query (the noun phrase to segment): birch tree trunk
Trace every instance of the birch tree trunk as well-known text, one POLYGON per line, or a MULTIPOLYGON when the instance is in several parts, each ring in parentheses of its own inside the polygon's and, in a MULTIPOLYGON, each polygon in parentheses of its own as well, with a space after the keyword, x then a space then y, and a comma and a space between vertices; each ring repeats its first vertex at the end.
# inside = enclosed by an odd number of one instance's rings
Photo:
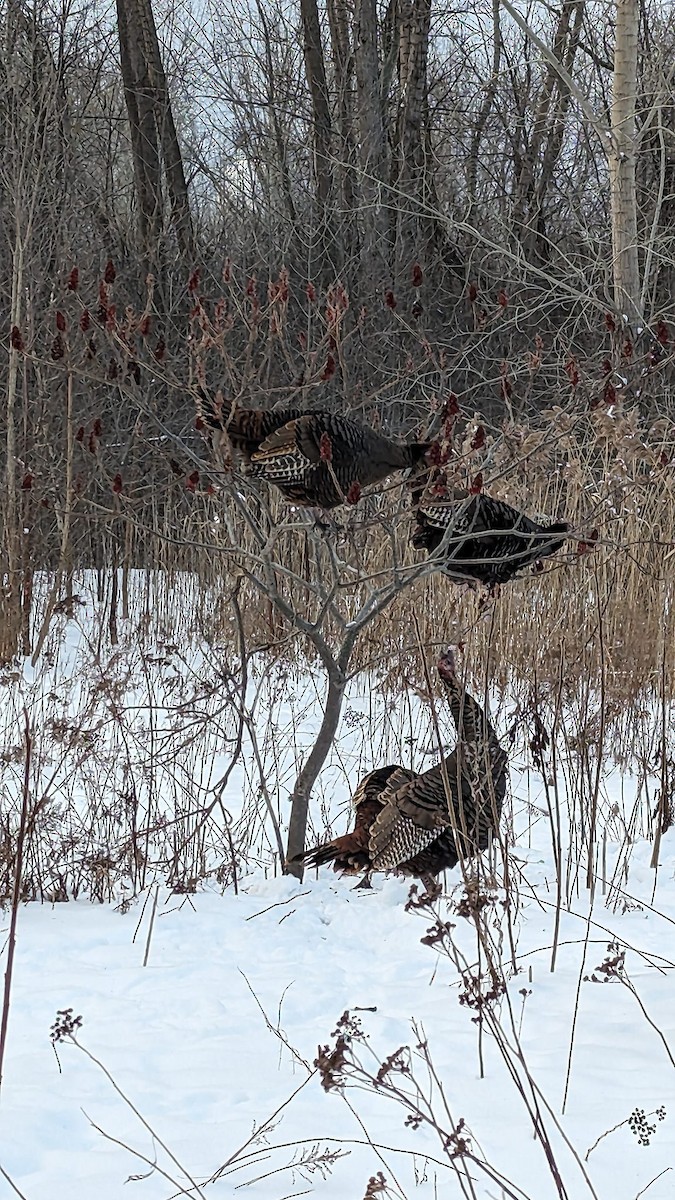
POLYGON ((616 30, 611 118, 612 140, 609 156, 612 232, 612 260, 615 303, 619 312, 626 314, 631 321, 641 316, 638 245, 636 176, 636 100, 639 20, 639 0, 616 0, 616 30))

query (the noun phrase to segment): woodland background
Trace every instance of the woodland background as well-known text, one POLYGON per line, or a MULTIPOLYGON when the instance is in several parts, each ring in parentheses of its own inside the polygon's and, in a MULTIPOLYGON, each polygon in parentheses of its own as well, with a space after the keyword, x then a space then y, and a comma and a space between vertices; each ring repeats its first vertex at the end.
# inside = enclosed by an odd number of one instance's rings
POLYGON ((672 2, 371 0, 117 0, 117 8, 81 0, 7 0, 0 10, 0 893, 4 936, 0 1050, 3 1120, 0 1173, 14 1196, 118 1195, 130 1175, 146 1196, 256 1194, 433 1195, 533 1197, 671 1196, 674 1164, 672 982, 675 633, 675 26, 672 2), (401 476, 339 511, 331 533, 211 453, 198 407, 202 388, 215 400, 265 406, 282 401, 349 412, 399 437, 438 436, 450 483, 478 488, 573 528, 564 551, 495 597, 461 591, 410 545, 411 495, 401 476), (359 893, 327 872, 316 881, 279 878, 287 855, 349 827, 349 796, 364 773, 391 761, 424 771, 452 741, 434 662, 451 642, 469 690, 488 707, 510 758, 510 790, 489 852, 448 875, 433 909, 394 877, 359 893))
POLYGON ((4 311, 1 656, 10 671, 18 653, 38 663, 55 618, 77 614, 79 570, 94 568, 106 639, 114 648, 124 619, 154 637, 162 602, 187 572, 193 629, 228 651, 226 678, 240 727, 251 662, 315 665, 325 683, 324 722, 292 789, 291 847, 304 842, 309 795, 337 731, 346 689, 356 672, 375 671, 382 691, 432 687, 423 659, 452 638, 466 643, 468 671, 483 689, 508 686, 529 741, 541 750, 561 723, 584 759, 590 818, 580 834, 594 868, 599 762, 610 745, 626 756, 648 753, 661 778, 660 799, 643 816, 650 835, 669 827, 675 513, 673 490, 673 248, 675 236, 675 36, 670 4, 568 2, 515 8, 508 0, 451 8, 425 0, 275 3, 186 5, 119 0, 117 6, 10 2, 1 17, 0 289, 4 311), (199 414, 199 387, 249 405, 287 400, 349 411, 402 437, 435 428, 451 452, 455 478, 575 526, 566 559, 513 587, 494 605, 459 593, 409 549, 410 500, 399 482, 354 508, 338 545, 320 537, 279 499, 232 476, 208 451, 199 414), (562 703, 577 705, 576 718, 561 722, 562 703), (145 590, 129 586, 137 570, 147 575, 145 590))

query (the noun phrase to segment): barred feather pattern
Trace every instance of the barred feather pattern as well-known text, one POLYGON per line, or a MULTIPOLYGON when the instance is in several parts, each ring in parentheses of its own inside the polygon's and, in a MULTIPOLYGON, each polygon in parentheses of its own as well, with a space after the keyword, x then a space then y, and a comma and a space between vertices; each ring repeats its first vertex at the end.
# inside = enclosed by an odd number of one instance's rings
POLYGON ((405 784, 416 778, 416 773, 398 765, 389 765, 382 768, 378 768, 369 773, 358 785, 351 798, 351 805, 356 811, 365 802, 376 801, 381 809, 388 801, 389 797, 405 784))
POLYGON ((370 868, 369 836, 371 828, 378 814, 386 803, 392 781, 395 789, 415 777, 415 773, 397 765, 391 765, 372 771, 361 780, 350 799, 355 812, 354 829, 349 833, 307 851, 292 861, 303 861, 311 867, 333 863, 333 870, 344 874, 355 874, 370 868))
POLYGON ((508 758, 485 711, 458 680, 453 653, 449 651, 439 659, 438 668, 446 690, 452 715, 458 734, 458 746, 462 756, 462 778, 468 785, 471 810, 478 817, 477 836, 487 838, 489 826, 497 827, 505 790, 508 758), (480 825, 485 817, 488 825, 480 825))
POLYGON ((247 410, 236 408, 225 426, 226 433, 234 449, 240 452, 249 466, 254 456, 266 440, 289 422, 303 416, 302 410, 293 408, 270 411, 266 410, 247 410))
POLYGON ((200 389, 199 413, 209 427, 227 437, 231 446, 243 460, 244 467, 250 466, 252 456, 259 448, 262 442, 289 421, 295 420, 304 415, 305 410, 293 407, 287 407, 276 409, 245 409, 225 401, 221 408, 217 407, 204 390, 200 389))
POLYGON ((396 870, 406 875, 435 874, 455 866, 460 858, 466 858, 487 847, 491 833, 497 828, 506 791, 507 755, 501 750, 495 764, 495 776, 478 787, 472 779, 473 768, 460 747, 439 764, 417 777, 413 784, 400 790, 377 816, 370 834, 369 849, 373 870, 396 870), (444 775, 448 778, 452 812, 447 798, 444 775))
POLYGON ((446 759, 421 775, 394 764, 375 770, 361 780, 352 796, 355 818, 353 831, 304 853, 297 858, 314 867, 332 862, 334 870, 345 874, 393 870, 405 875, 421 877, 440 873, 487 846, 492 832, 497 828, 506 791, 508 760, 484 711, 458 680, 450 653, 439 660, 439 672, 449 698, 453 718, 458 730, 458 746, 446 759))
POLYGON ((399 869, 402 873, 407 873, 406 868, 408 861, 415 858, 422 851, 437 840, 439 828, 424 829, 413 819, 398 809, 394 801, 378 815, 371 831, 370 844, 371 863, 373 869, 382 871, 399 869))
POLYGON ((279 488, 287 499, 298 505, 329 510, 343 503, 355 484, 360 489, 380 482, 395 471, 417 465, 431 446, 427 442, 398 443, 364 424, 346 416, 323 411, 281 410, 277 411, 234 409, 219 416, 202 400, 203 417, 209 424, 222 430, 235 450, 241 454, 249 473, 279 488))
POLYGON ((444 656, 439 663, 439 671, 447 692, 458 733, 458 748, 444 761, 396 791, 376 818, 370 834, 369 847, 373 868, 378 870, 397 869, 407 874, 435 873, 455 865, 458 860, 486 847, 491 833, 498 827, 506 786, 508 758, 500 746, 494 729, 480 705, 466 691, 456 676, 452 656, 444 656), (450 794, 449 801, 445 784, 446 778, 450 794))
POLYGON ((507 582, 536 561, 554 554, 563 544, 570 529, 568 523, 540 524, 506 503, 483 493, 471 495, 457 491, 448 497, 422 496, 419 488, 413 495, 418 501, 415 515, 416 523, 411 539, 414 546, 432 552, 438 548, 447 533, 445 569, 453 578, 477 580, 489 586, 507 582))

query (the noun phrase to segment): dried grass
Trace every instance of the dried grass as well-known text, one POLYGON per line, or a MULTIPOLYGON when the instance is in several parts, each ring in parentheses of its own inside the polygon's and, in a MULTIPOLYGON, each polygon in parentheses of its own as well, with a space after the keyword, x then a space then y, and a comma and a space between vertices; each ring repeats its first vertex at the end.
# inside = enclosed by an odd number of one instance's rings
MULTIPOLYGON (((233 860, 229 823, 216 812, 207 838, 213 797, 186 785, 190 772, 198 779, 216 738, 253 718, 227 690, 228 722, 215 722, 218 688, 241 673, 241 659, 278 670, 277 693, 288 699, 309 670, 322 705, 329 657, 348 647, 340 671, 361 676, 372 692, 400 710, 425 685, 420 640, 429 658, 449 643, 462 643, 466 673, 476 694, 497 693, 515 726, 515 741, 553 780, 560 771, 572 796, 567 839, 576 856, 597 864, 598 838, 611 835, 627 848, 634 835, 655 833, 655 798, 666 814, 672 741, 675 539, 675 424, 658 413, 658 383, 669 378, 670 358, 646 339, 640 353, 619 334, 582 367, 536 337, 531 353, 520 343, 510 362, 480 358, 489 346, 480 330, 456 335, 453 354, 473 380, 452 420, 439 413, 448 397, 450 347, 435 348, 408 328, 400 370, 395 365, 399 324, 385 336, 389 365, 381 380, 361 377, 359 362, 367 330, 361 319, 336 323, 334 306, 290 309, 278 296, 262 309, 231 287, 223 306, 195 301, 189 342, 176 330, 177 359, 160 363, 147 346, 141 370, 157 389, 148 398, 134 386, 127 343, 106 330, 105 364, 90 358, 89 339, 74 333, 69 360, 39 364, 57 396, 74 380, 72 427, 63 425, 63 414, 25 408, 27 482, 12 529, 7 508, 4 544, 15 538, 20 571, 5 566, 0 645, 4 662, 27 646, 30 614, 35 651, 42 623, 48 656, 51 624, 77 614, 78 570, 97 570, 99 619, 91 658, 105 693, 110 651, 128 646, 131 628, 139 664, 163 644, 179 655, 197 637, 214 652, 200 749, 183 754, 180 778, 170 786, 172 816, 161 854, 177 864, 184 887, 204 872, 218 838, 221 862, 233 860), (546 561, 541 572, 505 586, 497 599, 452 584, 410 545, 410 492, 401 478, 336 514, 341 529, 319 536, 306 513, 294 511, 277 493, 210 460, 192 429, 193 399, 179 376, 190 344, 192 381, 226 378, 230 394, 247 403, 293 402, 344 408, 406 437, 435 426, 450 483, 465 487, 481 477, 484 490, 536 515, 570 522, 574 531, 563 552, 546 561), (609 755, 631 766, 641 780, 660 770, 660 798, 641 790, 632 813, 616 813, 602 795, 601 767, 609 755), (310 315, 313 342, 300 353, 294 321, 306 331, 310 315), (492 395, 482 414, 467 411, 468 395, 492 395), (63 482, 72 477, 76 496, 66 497, 63 482), (336 375, 326 380, 329 353, 336 375)), ((73 881, 104 897, 119 873, 135 887, 148 885, 151 832, 161 827, 156 782, 170 760, 169 745, 130 758, 146 780, 142 799, 126 807, 122 788, 109 808, 97 804, 98 778, 87 781, 90 828, 66 829, 80 819, 74 793, 65 788, 62 820, 53 804, 38 812, 44 843, 29 839, 29 873, 46 895, 58 894, 61 860, 73 881), (123 848, 111 866, 107 844, 123 848)), ((274 776, 280 727, 262 737, 236 831, 237 852, 270 859, 269 811, 280 812, 286 782, 274 776)), ((410 755, 401 730, 377 728, 372 718, 363 726, 363 745, 376 754, 410 755)), ((78 770, 88 751, 76 734, 89 711, 85 705, 75 720, 68 754, 78 770)), ((117 714, 115 752, 126 747, 131 727, 117 714)), ((369 755, 344 767, 347 786, 369 755)), ((565 889, 577 885, 572 857, 567 859, 565 889)), ((133 334, 141 315, 125 307, 133 334)), ((0 858, 11 865, 10 836, 0 858)), ((553 782, 551 815, 559 802, 553 782)))
MULTIPOLYGON (((563 552, 545 563, 542 571, 506 585, 495 601, 482 592, 469 593, 438 573, 417 581, 366 627, 354 651, 353 670, 378 670, 384 688, 397 691, 409 681, 420 682, 414 617, 429 648, 460 640, 466 644, 476 672, 500 688, 512 688, 516 697, 526 694, 535 680, 541 690, 556 689, 562 671, 566 697, 603 686, 611 725, 624 719, 626 705, 663 691, 662 665, 665 660, 665 696, 673 696, 673 586, 675 575, 675 480, 670 458, 675 452, 675 427, 661 420, 644 430, 635 410, 624 417, 603 412, 574 420, 558 410, 535 432, 514 425, 489 438, 481 452, 458 457, 452 480, 462 485, 481 468, 485 478, 485 490, 531 512, 569 521, 576 531, 563 552)), ((398 562, 402 576, 425 559, 409 546, 410 513, 406 487, 399 484, 355 510, 339 510, 348 531, 329 537, 343 567, 332 568, 325 543, 278 496, 261 494, 256 508, 280 595, 304 621, 320 620, 329 580, 338 579, 335 609, 347 622, 355 617, 367 597, 367 587, 391 582, 398 562)), ((220 590, 224 602, 212 615, 214 632, 226 640, 232 633, 226 597, 229 582, 242 568, 252 576, 261 571, 260 547, 226 487, 219 497, 172 531, 171 544, 190 548, 184 568, 194 570, 205 590, 220 590)), ((249 579, 244 583, 246 636, 249 646, 275 645, 275 652, 290 662, 301 663, 313 650, 249 579)), ((328 613, 323 617, 328 637, 337 640, 340 632, 328 613)))

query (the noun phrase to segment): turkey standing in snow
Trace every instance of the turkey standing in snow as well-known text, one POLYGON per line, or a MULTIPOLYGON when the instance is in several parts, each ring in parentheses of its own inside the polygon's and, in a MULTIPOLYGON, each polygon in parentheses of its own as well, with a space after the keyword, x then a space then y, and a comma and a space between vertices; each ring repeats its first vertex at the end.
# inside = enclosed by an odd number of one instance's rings
POLYGON ((387 870, 421 878, 428 890, 433 890, 433 877, 487 846, 491 832, 497 829, 506 788, 508 760, 484 711, 458 680, 453 654, 449 651, 438 661, 438 670, 447 692, 458 735, 457 748, 440 764, 419 775, 395 765, 374 770, 361 781, 354 794, 355 822, 353 831, 299 855, 294 861, 302 860, 312 867, 333 862, 334 870, 349 874, 387 870), (443 775, 447 778, 452 801, 449 805, 443 775))
POLYGON ((247 473, 277 486, 287 499, 298 505, 329 510, 341 504, 358 500, 362 488, 380 482, 393 472, 419 464, 431 447, 429 442, 398 443, 352 418, 323 411, 244 409, 234 406, 231 412, 218 416, 204 396, 201 415, 212 428, 220 429, 235 450, 242 456, 247 473))
POLYGON ((413 489, 416 521, 411 540, 415 548, 425 548, 432 554, 448 534, 443 570, 453 578, 466 581, 476 580, 493 588, 514 578, 519 572, 541 559, 550 556, 562 546, 570 529, 568 523, 540 524, 506 503, 483 493, 474 494, 456 489, 440 495, 428 492, 422 496, 422 488, 413 489))

